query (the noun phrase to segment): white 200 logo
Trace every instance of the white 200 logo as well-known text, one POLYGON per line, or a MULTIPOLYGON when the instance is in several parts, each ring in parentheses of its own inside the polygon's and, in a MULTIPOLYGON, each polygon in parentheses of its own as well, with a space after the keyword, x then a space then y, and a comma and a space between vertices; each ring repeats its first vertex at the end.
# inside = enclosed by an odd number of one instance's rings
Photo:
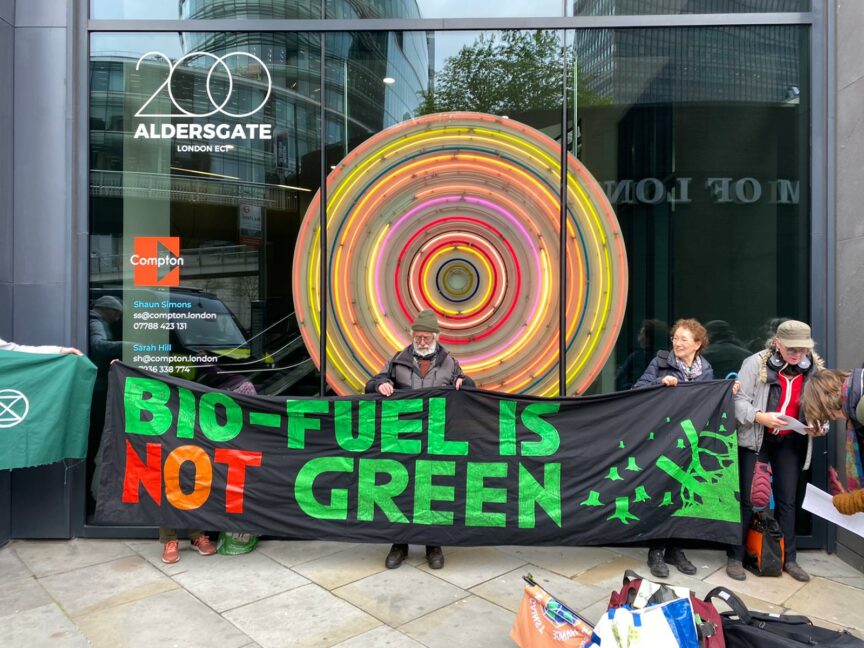
POLYGON ((143 60, 151 56, 163 58, 169 64, 169 73, 167 78, 141 107, 135 115, 137 117, 176 117, 180 116, 199 117, 207 117, 219 113, 229 117, 240 118, 250 116, 262 108, 268 100, 272 90, 272 78, 269 71, 263 61, 253 54, 242 52, 232 52, 220 57, 208 52, 195 52, 187 53, 174 63, 163 53, 155 51, 145 53, 139 58, 135 68, 138 70, 143 60), (226 58, 244 56, 255 60, 261 65, 267 76, 267 92, 261 103, 254 109, 248 112, 237 114, 224 109, 232 96, 234 81, 231 71, 225 63, 226 58), (172 77, 177 68, 186 60, 197 56, 210 57, 213 61, 206 78, 206 86, 207 95, 214 109, 207 113, 199 114, 188 111, 178 104, 172 92, 172 77), (223 101, 218 105, 212 94, 210 85, 213 72, 220 64, 228 77, 228 90, 223 101), (145 109, 166 86, 168 95, 173 105, 180 113, 143 113, 145 109))

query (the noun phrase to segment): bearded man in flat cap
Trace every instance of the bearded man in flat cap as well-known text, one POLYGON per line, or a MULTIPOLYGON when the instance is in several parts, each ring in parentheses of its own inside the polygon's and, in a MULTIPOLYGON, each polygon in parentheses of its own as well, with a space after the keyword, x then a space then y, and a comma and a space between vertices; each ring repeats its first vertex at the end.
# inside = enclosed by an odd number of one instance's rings
MULTIPOLYGON (((451 386, 459 389, 463 386, 475 387, 474 381, 465 375, 458 362, 438 341, 440 327, 434 312, 430 310, 422 310, 411 325, 412 343, 392 357, 381 372, 370 379, 365 386, 365 393, 377 393, 387 398, 397 390, 415 390, 451 386)), ((408 555, 408 544, 393 544, 385 560, 385 565, 389 570, 399 567, 408 555)), ((441 569, 445 563, 441 546, 426 545, 426 558, 431 569, 441 569)))

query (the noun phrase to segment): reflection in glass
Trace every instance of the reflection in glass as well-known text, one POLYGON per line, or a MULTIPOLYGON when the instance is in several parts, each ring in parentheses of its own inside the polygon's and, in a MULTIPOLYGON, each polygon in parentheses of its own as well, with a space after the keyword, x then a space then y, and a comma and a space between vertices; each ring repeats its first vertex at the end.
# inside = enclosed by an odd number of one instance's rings
POLYGON ((599 99, 594 105, 580 105, 568 130, 577 132, 578 155, 602 185, 618 213, 631 267, 628 313, 614 360, 599 388, 606 390, 628 383, 629 365, 649 347, 640 332, 648 321, 672 322, 683 316, 714 323, 718 345, 758 337, 763 321, 778 315, 806 319, 809 308, 809 175, 808 122, 809 82, 806 29, 792 26, 611 30, 584 30, 573 33, 579 81, 599 99))
POLYGON ((572 3, 568 2, 568 15, 583 16, 648 15, 702 14, 733 13, 800 12, 810 11, 812 0, 572 0, 572 3))
POLYGON ((166 20, 191 19, 311 19, 321 18, 321 10, 322 0, 151 0, 145 2, 139 0, 90 0, 92 19, 162 19, 166 20))
MULTIPOLYGON (((342 65, 346 88, 368 81, 367 97, 384 96, 385 110, 377 130, 363 130, 360 125, 374 122, 354 117, 365 114, 365 103, 328 88, 328 107, 346 106, 340 141, 349 165, 357 165, 358 145, 382 128, 392 127, 405 134, 405 143, 377 165, 364 199, 351 193, 351 199, 359 201, 349 223, 340 196, 329 196, 328 267, 331 271, 327 338, 340 348, 328 370, 356 364, 345 356, 344 347, 358 346, 355 357, 374 357, 378 362, 362 363, 371 374, 349 376, 339 389, 359 388, 388 358, 373 342, 364 346, 362 337, 375 334, 391 340, 393 353, 406 343, 407 330, 401 330, 421 308, 433 308, 444 325, 445 347, 463 360, 473 352, 452 327, 462 308, 469 308, 478 281, 481 296, 491 289, 473 254, 484 247, 487 229, 502 226, 486 212, 496 202, 506 203, 519 193, 514 178, 487 177, 484 197, 474 195, 479 176, 488 171, 487 152, 495 137, 477 139, 474 164, 467 164, 461 142, 449 142, 448 158, 442 158, 438 136, 445 137, 446 123, 430 118, 420 132, 411 131, 410 118, 463 110, 497 114, 515 121, 517 116, 533 127, 547 130, 552 137, 560 136, 560 107, 563 94, 560 40, 554 32, 425 33, 359 33, 327 34, 328 65, 337 69, 345 51, 388 51, 386 70, 373 58, 352 68, 350 59, 342 65), (367 313, 366 301, 355 295, 349 305, 345 285, 351 281, 365 282, 366 278, 389 293, 380 297, 388 314, 385 323, 367 313), (345 257, 356 252, 343 247, 343 237, 359 218, 369 218, 368 226, 351 235, 355 245, 370 250, 357 258, 356 274, 342 276, 345 257), (432 240, 461 236, 476 243, 475 249, 435 251, 432 240), (376 254, 385 247, 406 258, 393 268, 376 254), (378 213, 385 222, 393 219, 386 242, 374 240, 379 225, 378 213), (351 326, 362 320, 365 332, 350 333, 351 326), (403 294, 406 302, 398 307, 394 293, 403 294), (440 272, 422 272, 420 268, 439 268, 440 272), (367 202, 376 204, 375 211, 366 209, 367 202), (469 295, 461 294, 463 278, 469 295)), ((550 234, 537 243, 549 278, 558 276, 557 231, 560 208, 555 207, 550 234)), ((557 390, 557 332, 543 329, 543 346, 551 345, 550 362, 543 367, 543 388, 557 390)), ((518 317, 506 318, 507 307, 491 313, 483 333, 507 340, 518 317)), ((500 278, 510 292, 517 290, 516 271, 518 264, 534 264, 535 258, 513 260, 505 249, 503 255, 509 276, 500 278)), ((514 389, 540 389, 541 376, 527 377, 513 369, 514 389)), ((339 191, 346 178, 338 159, 330 160, 332 190, 339 191)), ((557 299, 542 305, 551 322, 557 322, 557 299)), ((550 186, 551 202, 557 201, 559 178, 555 176, 550 186)), ((485 314, 465 315, 466 324, 485 314)), ((510 205, 521 215, 523 203, 510 205)), ((497 389, 509 390, 509 385, 497 382, 497 389)), ((523 153, 513 143, 513 157, 523 153)), ((519 299, 534 299, 539 291, 519 299)), ((489 157, 505 164, 501 155, 489 157)), ((328 75, 328 85, 338 75, 328 75)), ((492 117, 488 128, 496 128, 492 117)))
POLYGON ((343 0, 326 0, 326 18, 355 19, 376 18, 467 18, 546 17, 559 17, 563 15, 561 0, 533 0, 529 3, 522 0, 472 0, 468 2, 456 0, 374 0, 348 3, 343 0))

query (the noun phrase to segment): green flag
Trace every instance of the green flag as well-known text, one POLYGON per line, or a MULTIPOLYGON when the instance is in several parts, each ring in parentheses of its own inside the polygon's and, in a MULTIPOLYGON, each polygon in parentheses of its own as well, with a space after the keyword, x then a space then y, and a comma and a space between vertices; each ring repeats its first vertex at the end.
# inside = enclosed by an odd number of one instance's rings
POLYGON ((89 420, 93 386, 97 369, 85 356, 0 351, 0 470, 49 464, 65 458, 85 458, 87 451, 89 420))

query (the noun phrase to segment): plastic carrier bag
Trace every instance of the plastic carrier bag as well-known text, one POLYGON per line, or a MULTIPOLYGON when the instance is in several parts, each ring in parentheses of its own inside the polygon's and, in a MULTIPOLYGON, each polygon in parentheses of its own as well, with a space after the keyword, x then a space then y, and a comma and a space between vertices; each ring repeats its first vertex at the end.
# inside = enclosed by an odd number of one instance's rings
MULTIPOLYGON (((644 579, 629 568, 624 575, 622 589, 611 594, 608 609, 623 608, 641 610, 677 599, 689 599, 697 634, 698 642, 694 644, 689 633, 689 620, 683 619, 685 628, 677 633, 677 639, 668 646, 698 646, 702 648, 727 648, 724 641, 721 616, 709 599, 701 600, 687 588, 661 583, 657 583, 644 579)), ((680 606, 675 610, 669 610, 665 612, 671 620, 676 622, 680 620, 680 614, 684 607, 680 606), (674 617, 674 612, 679 612, 679 617, 674 617)), ((604 647, 618 645, 611 642, 597 642, 604 647)), ((630 646, 642 646, 638 642, 630 646)))
POLYGON ((220 532, 218 540, 217 550, 220 555, 240 555, 248 553, 254 549, 258 542, 258 536, 254 534, 244 533, 220 532))
POLYGON ((522 576, 526 583, 522 601, 510 633, 511 639, 521 648, 586 648, 592 644, 592 626, 562 602, 549 594, 529 576, 522 576))

